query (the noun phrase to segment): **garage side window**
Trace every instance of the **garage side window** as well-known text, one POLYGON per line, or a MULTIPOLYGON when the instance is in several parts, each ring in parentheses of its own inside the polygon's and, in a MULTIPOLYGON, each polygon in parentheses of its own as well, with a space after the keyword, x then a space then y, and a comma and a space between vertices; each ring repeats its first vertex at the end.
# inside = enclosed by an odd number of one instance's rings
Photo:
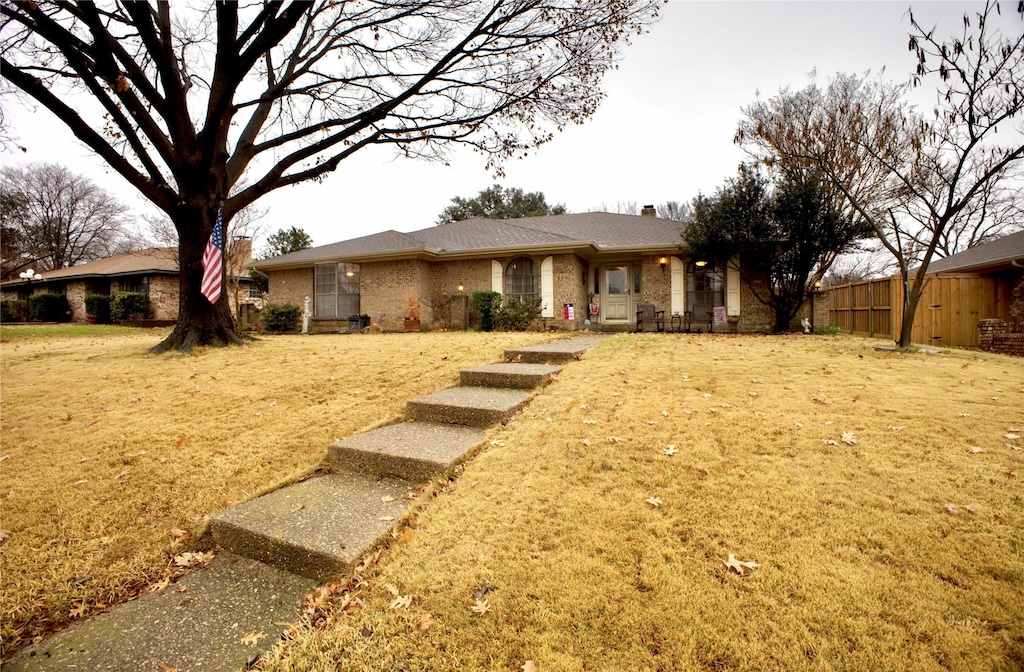
POLYGON ((532 259, 525 257, 515 258, 507 267, 505 274, 505 296, 507 300, 513 299, 518 300, 539 297, 538 282, 535 264, 532 259))

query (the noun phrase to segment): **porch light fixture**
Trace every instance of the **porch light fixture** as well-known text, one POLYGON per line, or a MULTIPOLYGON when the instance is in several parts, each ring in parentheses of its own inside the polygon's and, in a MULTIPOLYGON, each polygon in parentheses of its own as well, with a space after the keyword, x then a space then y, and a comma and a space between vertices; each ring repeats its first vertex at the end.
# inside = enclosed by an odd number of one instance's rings
POLYGON ((354 271, 350 269, 345 272, 346 276, 350 278, 354 276, 354 271))
POLYGON ((706 266, 708 262, 705 260, 697 260, 694 264, 698 267, 702 267, 706 266))
POLYGON ((25 271, 18 274, 21 279, 27 280, 29 284, 34 281, 39 281, 43 280, 43 276, 32 269, 30 268, 25 271))
POLYGON ((667 263, 667 257, 663 256, 659 258, 659 264, 663 272, 665 271, 667 263))
POLYGON ((459 294, 462 294, 464 290, 464 286, 463 284, 459 284, 457 288, 459 294))

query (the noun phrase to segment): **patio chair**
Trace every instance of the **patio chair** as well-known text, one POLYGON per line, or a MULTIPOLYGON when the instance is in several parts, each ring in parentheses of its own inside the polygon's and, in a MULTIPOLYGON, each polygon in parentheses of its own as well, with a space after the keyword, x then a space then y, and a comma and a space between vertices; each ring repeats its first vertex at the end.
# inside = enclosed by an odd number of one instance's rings
POLYGON ((654 304, 637 304, 636 329, 636 333, 642 333, 645 329, 645 325, 653 325, 659 333, 665 330, 665 310, 655 310, 654 304))

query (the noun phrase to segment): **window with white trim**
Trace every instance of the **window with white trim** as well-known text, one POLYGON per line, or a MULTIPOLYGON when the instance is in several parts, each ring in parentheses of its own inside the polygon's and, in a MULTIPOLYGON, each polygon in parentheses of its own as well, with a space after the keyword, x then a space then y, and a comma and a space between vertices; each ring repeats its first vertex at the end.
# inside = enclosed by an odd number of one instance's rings
POLYGON ((506 300, 519 300, 539 297, 539 289, 535 262, 527 257, 519 257, 510 262, 506 268, 504 293, 506 300))

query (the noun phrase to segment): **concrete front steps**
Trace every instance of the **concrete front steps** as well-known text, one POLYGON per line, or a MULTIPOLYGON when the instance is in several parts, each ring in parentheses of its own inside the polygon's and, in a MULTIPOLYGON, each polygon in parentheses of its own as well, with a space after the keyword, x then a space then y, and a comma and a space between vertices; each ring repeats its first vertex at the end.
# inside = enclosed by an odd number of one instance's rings
POLYGON ((549 380, 561 368, 549 363, 575 360, 601 337, 590 336, 557 341, 505 352, 505 357, 513 362, 488 365, 461 372, 462 385, 407 401, 406 414, 409 420, 349 437, 329 445, 328 456, 335 473, 289 486, 219 514, 210 522, 214 538, 225 550, 321 581, 349 570, 369 547, 409 510, 404 496, 419 484, 449 470, 485 439, 484 428, 506 421, 528 402, 533 389, 549 380))
POLYGON ((484 427, 462 424, 464 420, 504 422, 528 401, 531 389, 548 381, 559 369, 555 364, 576 359, 599 339, 588 335, 504 353, 517 363, 494 364, 462 371, 462 387, 410 401, 408 408, 410 420, 349 437, 331 445, 327 450, 334 472, 283 488, 219 514, 211 521, 212 534, 223 550, 207 569, 184 576, 173 589, 148 594, 79 623, 19 652, 2 666, 5 672, 62 672, 66 670, 145 670, 174 668, 180 671, 233 672, 249 664, 276 642, 275 625, 296 618, 304 593, 334 576, 345 573, 409 510, 406 495, 419 484, 448 471, 484 440, 484 427), (444 422, 423 420, 417 409, 444 422))

